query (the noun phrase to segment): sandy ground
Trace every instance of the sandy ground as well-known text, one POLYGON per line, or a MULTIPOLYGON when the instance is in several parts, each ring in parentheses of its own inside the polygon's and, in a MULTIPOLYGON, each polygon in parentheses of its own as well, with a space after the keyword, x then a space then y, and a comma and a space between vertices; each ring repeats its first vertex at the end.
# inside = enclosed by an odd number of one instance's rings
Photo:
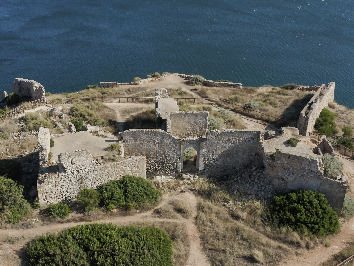
POLYGON ((85 131, 81 131, 74 134, 70 134, 55 138, 53 138, 55 145, 50 149, 53 154, 53 159, 57 162, 58 154, 66 152, 70 152, 81 149, 85 149, 89 151, 94 157, 103 156, 107 153, 104 149, 108 147, 111 144, 117 142, 117 139, 113 139, 94 136, 90 133, 85 131))
MULTIPOLYGON (((118 225, 127 225, 131 223, 144 222, 154 222, 165 221, 183 223, 186 225, 191 248, 186 266, 211 266, 202 250, 198 231, 194 222, 197 212, 197 200, 194 194, 190 192, 185 192, 175 195, 167 194, 163 196, 161 202, 155 209, 167 204, 171 200, 176 198, 190 202, 192 207, 192 217, 189 219, 179 218, 181 219, 166 219, 156 218, 152 216, 154 209, 150 211, 132 216, 118 217, 96 221, 93 223, 110 223, 118 225)), ((0 230, 0 266, 17 266, 21 265, 20 257, 22 248, 27 242, 36 237, 48 233, 58 232, 73 226, 85 224, 93 222, 78 222, 76 223, 68 223, 56 224, 29 229, 22 229, 16 230, 12 229, 4 230, 0 230), (11 241, 11 239, 16 239, 15 241, 11 241)))

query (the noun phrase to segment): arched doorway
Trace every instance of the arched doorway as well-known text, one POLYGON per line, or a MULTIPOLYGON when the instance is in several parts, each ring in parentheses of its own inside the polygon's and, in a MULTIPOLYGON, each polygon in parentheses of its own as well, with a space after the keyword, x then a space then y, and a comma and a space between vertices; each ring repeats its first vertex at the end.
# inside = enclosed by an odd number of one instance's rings
POLYGON ((182 170, 183 172, 196 173, 198 169, 197 167, 198 153, 196 149, 192 147, 188 147, 184 149, 183 154, 183 166, 182 170))

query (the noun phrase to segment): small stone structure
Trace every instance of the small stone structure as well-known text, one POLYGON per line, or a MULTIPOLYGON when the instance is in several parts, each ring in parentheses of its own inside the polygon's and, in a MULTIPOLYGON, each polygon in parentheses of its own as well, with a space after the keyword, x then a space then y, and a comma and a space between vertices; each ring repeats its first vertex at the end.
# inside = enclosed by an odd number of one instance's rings
POLYGON ((30 101, 34 101, 38 100, 45 101, 45 90, 43 86, 39 83, 33 80, 31 80, 20 78, 16 78, 12 85, 12 92, 19 95, 21 99, 29 99, 30 101))
POLYGON ((323 108, 327 107, 329 102, 330 103, 334 101, 334 96, 335 84, 336 83, 332 82, 327 85, 322 85, 308 103, 302 111, 301 111, 298 123, 298 128, 301 135, 308 136, 314 129, 315 124, 316 120, 319 116, 323 108))
POLYGON ((3 91, 2 95, 1 93, 1 100, 5 99, 8 95, 6 91, 3 91))

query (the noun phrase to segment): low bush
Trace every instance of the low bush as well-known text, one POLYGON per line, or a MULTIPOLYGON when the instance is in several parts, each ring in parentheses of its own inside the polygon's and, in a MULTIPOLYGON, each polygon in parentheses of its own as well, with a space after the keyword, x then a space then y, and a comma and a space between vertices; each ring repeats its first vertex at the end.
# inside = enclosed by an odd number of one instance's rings
POLYGON ((120 227, 110 224, 90 224, 73 227, 57 236, 52 234, 40 237, 29 244, 26 248, 26 252, 32 265, 123 265, 150 266, 159 265, 172 266, 172 242, 168 234, 157 228, 148 228, 132 226, 126 227, 120 227))
POLYGON ((335 179, 336 178, 340 175, 342 175, 343 168, 343 164, 336 158, 333 156, 329 154, 325 154, 322 158, 322 160, 324 167, 324 175, 329 178, 335 179))
POLYGON ((50 138, 50 147, 54 147, 54 139, 52 138, 50 138))
POLYGON ((6 106, 2 109, 0 109, 0 116, 1 116, 9 112, 9 108, 6 106))
POLYGON ((14 93, 10 93, 7 98, 6 104, 9 106, 17 104, 20 102, 20 97, 19 95, 14 93))
POLYGON ((154 188, 150 182, 140 177, 131 176, 127 175, 118 180, 113 180, 99 187, 99 189, 101 200, 101 205, 105 207, 106 209, 111 210, 117 207, 122 208, 124 207, 129 209, 142 207, 144 204, 148 204, 153 205, 157 203, 161 195, 161 192, 154 188))
POLYGON ((138 82, 142 79, 139 77, 133 77, 135 78, 131 81, 136 82, 138 82))
POLYGON ((87 212, 91 211, 98 207, 101 199, 100 198, 100 193, 96 190, 92 188, 88 189, 87 187, 86 189, 80 190, 80 191, 77 197, 77 202, 80 208, 84 209, 87 212))
POLYGON ((349 138, 353 136, 353 132, 351 128, 347 126, 346 126, 342 128, 343 136, 344 137, 345 137, 349 138))
POLYGON ((191 85, 202 85, 205 79, 205 78, 199 75, 193 75, 193 76, 189 81, 191 85))
POLYGON ((156 72, 150 76, 154 77, 152 78, 161 78, 161 75, 157 72, 156 72))
POLYGON ((87 84, 86 89, 99 89, 100 87, 96 84, 92 85, 88 85, 87 84))
POLYGON ((301 141, 295 138, 291 138, 287 140, 287 144, 288 144, 293 147, 296 147, 298 143, 299 142, 301 141))
POLYGON ((316 119, 315 126, 319 133, 320 134, 328 136, 332 136, 335 132, 336 131, 334 122, 333 122, 336 116, 334 116, 336 115, 327 109, 325 107, 321 112, 319 117, 316 119))
POLYGON ((349 220, 354 214, 354 202, 352 198, 346 194, 344 199, 342 211, 342 215, 347 219, 349 220))
POLYGON ((221 118, 217 118, 212 116, 209 116, 208 119, 208 130, 221 130, 223 126, 223 120, 222 122, 221 118))
POLYGON ((71 123, 74 124, 76 131, 82 131, 83 127, 83 118, 75 118, 71 120, 71 123))
POLYGON ((257 101, 251 101, 249 102, 244 105, 245 109, 252 110, 256 110, 261 108, 263 106, 257 101))
POLYGON ((81 118, 85 121, 86 121, 90 124, 96 126, 107 126, 108 122, 106 118, 104 113, 105 107, 103 103, 97 101, 93 101, 85 104, 83 103, 78 103, 73 106, 70 111, 70 115, 74 117, 75 118, 81 118))
POLYGON ((114 143, 110 145, 107 149, 107 151, 119 153, 120 151, 120 146, 118 144, 114 143))
POLYGON ((65 218, 71 213, 71 210, 67 204, 63 203, 56 203, 58 204, 53 204, 44 209, 44 214, 51 218, 55 219, 58 218, 64 219, 65 218))
POLYGON ((30 214, 32 209, 29 203, 24 199, 23 194, 23 186, 20 186, 14 181, 5 177, 0 176, 0 222, 11 223, 15 224, 16 223, 29 214, 30 214))
POLYGON ((280 226, 288 226, 294 230, 309 235, 314 235, 321 237, 338 232, 339 228, 339 222, 338 217, 331 207, 323 194, 313 191, 308 191, 300 190, 298 191, 279 196, 275 196, 270 204, 269 211, 273 221, 280 226))
POLYGON ((186 148, 183 153, 183 161, 186 162, 191 160, 195 160, 194 159, 197 155, 197 153, 195 149, 191 147, 190 148, 186 148))
POLYGON ((337 142, 338 143, 346 147, 346 148, 354 150, 354 144, 352 140, 348 137, 345 137, 344 135, 338 139, 337 142))

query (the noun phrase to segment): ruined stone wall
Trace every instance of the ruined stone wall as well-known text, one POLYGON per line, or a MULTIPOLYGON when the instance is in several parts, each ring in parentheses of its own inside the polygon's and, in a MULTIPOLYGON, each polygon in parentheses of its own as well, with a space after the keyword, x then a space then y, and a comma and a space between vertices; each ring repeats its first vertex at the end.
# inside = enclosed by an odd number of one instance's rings
POLYGON ((16 78, 12 85, 12 92, 19 95, 20 97, 21 98, 30 99, 31 101, 45 99, 45 90, 43 86, 39 83, 33 80, 31 80, 20 78, 16 78))
POLYGON ((334 97, 335 83, 331 81, 327 86, 323 85, 321 86, 302 111, 301 111, 298 123, 298 128, 301 135, 308 136, 314 129, 315 124, 316 120, 319 116, 323 108, 327 107, 329 103, 334 101, 334 97))
POLYGON ((46 167, 48 163, 48 157, 50 150, 50 132, 48 128, 39 127, 38 138, 38 142, 39 160, 40 168, 46 167))
POLYGON ((100 88, 113 88, 118 86, 118 83, 116 82, 100 82, 100 88))
POLYGON ((182 139, 187 138, 194 138, 205 137, 208 130, 208 118, 209 112, 204 111, 200 112, 193 111, 195 112, 172 112, 167 115, 167 132, 171 133, 174 137, 182 139))
POLYGON ((347 187, 346 182, 342 180, 335 180, 324 177, 322 163, 319 158, 315 158, 300 156, 284 153, 277 151, 274 157, 264 156, 264 163, 268 178, 273 184, 278 192, 283 193, 301 189, 306 190, 317 191, 325 195, 329 203, 337 213, 341 212, 347 187))
POLYGON ((202 173, 211 176, 218 176, 231 173, 247 165, 252 161, 257 161, 261 162, 261 157, 257 154, 259 154, 261 136, 259 131, 242 131, 226 130, 221 132, 213 131, 208 132, 206 139, 201 141, 200 148, 200 154, 203 165, 202 173))
POLYGON ((41 206, 57 203, 62 201, 75 199, 80 191, 85 188, 96 188, 105 183, 111 180, 115 180, 119 179, 125 175, 134 175, 146 178, 146 167, 145 158, 141 157, 131 157, 118 162, 106 163, 101 163, 95 160, 89 152, 85 150, 80 150, 74 152, 62 154, 59 157, 59 162, 57 166, 46 166, 41 169, 37 182, 38 198, 41 206))
POLYGON ((207 80, 203 81, 203 83, 204 86, 213 87, 227 87, 238 88, 242 89, 242 83, 226 82, 218 82, 211 80, 207 80))
POLYGON ((145 130, 130 130, 120 133, 120 141, 122 141, 124 148, 124 156, 137 156, 141 155, 146 157, 147 162, 147 175, 175 175, 180 167, 180 159, 181 155, 180 146, 180 142, 170 134, 161 130, 145 130))

